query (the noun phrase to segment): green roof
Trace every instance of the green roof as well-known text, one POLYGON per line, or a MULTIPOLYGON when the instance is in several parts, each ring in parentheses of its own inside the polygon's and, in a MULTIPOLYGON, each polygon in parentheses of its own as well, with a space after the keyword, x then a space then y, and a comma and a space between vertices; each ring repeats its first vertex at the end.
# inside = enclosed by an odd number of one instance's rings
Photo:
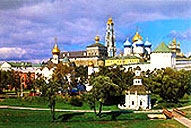
POLYGON ((40 64, 32 64, 32 67, 41 67, 43 66, 39 63, 40 64))
POLYGON ((95 43, 89 46, 86 47, 106 47, 102 44, 98 43, 95 43))
POLYGON ((171 49, 169 48, 168 47, 163 41, 153 52, 153 53, 166 52, 171 52, 171 49))
POLYGON ((9 64, 13 67, 32 67, 32 63, 30 62, 6 62, 9 64))

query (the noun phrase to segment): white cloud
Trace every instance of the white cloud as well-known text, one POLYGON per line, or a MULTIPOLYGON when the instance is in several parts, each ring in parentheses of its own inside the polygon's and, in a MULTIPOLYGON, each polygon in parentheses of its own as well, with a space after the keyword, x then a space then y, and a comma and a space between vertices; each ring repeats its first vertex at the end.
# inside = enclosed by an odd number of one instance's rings
MULTIPOLYGON (((28 2, 21 0, 17 1, 13 0, 8 1, 6 0, 2 0, 0 6, 0 47, 14 47, 23 49, 28 51, 21 56, 23 57, 18 56, 18 58, 26 57, 30 60, 31 59, 39 59, 47 56, 51 57, 51 50, 55 35, 58 38, 58 42, 62 43, 62 46, 77 46, 81 48, 92 43, 97 32, 97 31, 103 42, 103 37, 105 33, 106 23, 110 15, 116 24, 115 26, 117 41, 120 41, 126 38, 124 34, 118 29, 124 27, 129 28, 129 26, 138 22, 152 21, 156 20, 167 19, 175 19, 179 18, 182 19, 191 18, 191 8, 190 10, 191 1, 177 1, 173 0, 165 1, 159 0, 155 1, 147 0, 138 1, 120 0, 106 0, 108 1, 99 0, 35 0, 35 2, 32 0, 28 0, 28 2), (38 58, 34 58, 35 55, 38 58)), ((181 36, 184 38, 189 38, 191 37, 187 34, 181 36)), ((13 58, 17 56, 13 54, 13 58)))
POLYGON ((20 59, 21 58, 27 53, 26 50, 19 48, 13 48, 7 47, 3 47, 1 48, 0 49, 0 58, 3 59, 10 59, 19 58, 20 59))
POLYGON ((178 32, 174 30, 173 30, 170 32, 171 33, 166 36, 172 38, 176 37, 176 39, 181 40, 191 41, 191 31, 189 30, 188 30, 184 32, 178 32))

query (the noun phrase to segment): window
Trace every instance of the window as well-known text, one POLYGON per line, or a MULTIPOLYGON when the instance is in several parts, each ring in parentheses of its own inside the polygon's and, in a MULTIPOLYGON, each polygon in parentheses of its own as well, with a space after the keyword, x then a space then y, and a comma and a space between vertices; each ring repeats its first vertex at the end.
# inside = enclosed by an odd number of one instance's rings
POLYGON ((142 101, 140 101, 140 105, 142 105, 142 101))
POLYGON ((132 105, 134 105, 134 101, 132 101, 132 105))

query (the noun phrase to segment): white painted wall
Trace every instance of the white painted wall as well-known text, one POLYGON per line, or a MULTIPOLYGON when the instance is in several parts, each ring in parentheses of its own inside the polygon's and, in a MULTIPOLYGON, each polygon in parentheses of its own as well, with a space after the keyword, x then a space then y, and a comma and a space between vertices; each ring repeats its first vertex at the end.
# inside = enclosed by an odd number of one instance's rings
POLYGON ((150 58, 151 60, 150 59, 151 64, 151 68, 152 70, 156 68, 159 69, 169 67, 174 67, 175 65, 175 55, 174 57, 173 53, 152 53, 150 58))
POLYGON ((1 66, 1 68, 11 68, 11 66, 8 62, 4 62, 1 66))

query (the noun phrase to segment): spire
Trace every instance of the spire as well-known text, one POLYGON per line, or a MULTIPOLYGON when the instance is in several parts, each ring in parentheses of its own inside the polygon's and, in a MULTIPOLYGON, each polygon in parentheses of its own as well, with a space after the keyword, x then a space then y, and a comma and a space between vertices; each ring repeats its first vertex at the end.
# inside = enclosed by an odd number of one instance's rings
POLYGON ((174 36, 173 42, 173 46, 176 45, 176 41, 174 36))
POLYGON ((52 54, 59 54, 60 52, 59 48, 58 50, 57 42, 57 38, 55 36, 55 45, 53 51, 52 49, 52 54))
POLYGON ((177 47, 180 47, 180 42, 178 40, 177 47))
POLYGON ((57 37, 55 37, 55 45, 57 45, 57 37))
POLYGON ((110 15, 108 22, 106 23, 108 24, 112 24, 113 26, 113 22, 110 15))

